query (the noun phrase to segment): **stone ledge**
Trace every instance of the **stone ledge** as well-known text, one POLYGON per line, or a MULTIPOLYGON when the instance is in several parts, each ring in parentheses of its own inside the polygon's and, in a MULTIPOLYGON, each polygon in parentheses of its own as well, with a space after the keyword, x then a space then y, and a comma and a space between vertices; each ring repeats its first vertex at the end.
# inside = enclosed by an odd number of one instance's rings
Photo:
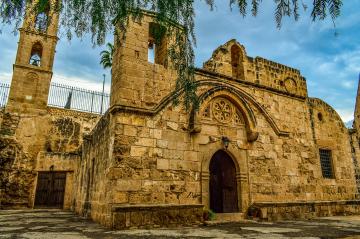
POLYGON ((264 220, 268 220, 272 221, 281 220, 304 219, 308 219, 316 217, 332 216, 339 215, 360 215, 360 200, 354 200, 345 200, 323 201, 315 201, 283 202, 256 202, 251 205, 248 210, 248 217, 253 218, 258 218, 264 220))
POLYGON ((184 205, 164 204, 152 205, 142 204, 132 205, 126 204, 124 205, 113 205, 112 210, 112 227, 116 229, 158 227, 169 227, 183 225, 200 225, 203 221, 203 205, 199 204, 190 205, 188 204, 184 205))
POLYGON ((258 206, 267 206, 265 207, 272 206, 296 206, 314 204, 323 204, 323 205, 327 204, 350 205, 355 204, 359 204, 360 206, 360 200, 359 200, 353 199, 355 200, 347 200, 323 201, 306 201, 288 202, 255 202, 251 205, 258 206))
POLYGON ((186 209, 201 208, 201 209, 205 206, 201 204, 158 204, 154 205, 148 204, 134 204, 136 205, 128 204, 124 204, 122 205, 113 205, 112 208, 112 212, 121 212, 128 211, 129 209, 138 211, 147 210, 153 210, 153 211, 161 209, 186 209))

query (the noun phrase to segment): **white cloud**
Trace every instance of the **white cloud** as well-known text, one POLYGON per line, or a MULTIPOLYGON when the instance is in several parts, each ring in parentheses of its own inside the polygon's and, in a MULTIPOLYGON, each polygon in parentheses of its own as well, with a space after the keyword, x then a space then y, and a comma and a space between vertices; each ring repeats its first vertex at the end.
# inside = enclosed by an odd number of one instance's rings
MULTIPOLYGON (((54 74, 52 80, 52 82, 66 85, 89 90, 101 92, 102 90, 102 81, 95 82, 95 81, 79 77, 71 77, 63 75, 58 74, 54 74)), ((110 83, 108 78, 105 83, 105 85, 104 92, 109 93, 110 91, 110 83)))
POLYGON ((11 81, 12 77, 12 73, 4 72, 0 72, 0 83, 4 83, 9 84, 11 81))
POLYGON ((354 119, 354 109, 346 108, 347 109, 343 108, 339 108, 341 109, 335 109, 338 113, 344 122, 346 122, 350 121, 354 119))
POLYGON ((345 88, 350 90, 354 88, 355 86, 355 82, 353 81, 349 81, 345 80, 341 82, 341 85, 345 88))

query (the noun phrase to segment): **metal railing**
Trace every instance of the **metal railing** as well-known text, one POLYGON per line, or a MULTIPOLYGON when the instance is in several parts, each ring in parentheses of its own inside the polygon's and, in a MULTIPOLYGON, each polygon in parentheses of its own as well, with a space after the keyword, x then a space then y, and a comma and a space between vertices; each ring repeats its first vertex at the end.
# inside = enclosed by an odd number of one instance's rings
POLYGON ((96 91, 93 91, 79 88, 60 84, 56 83, 51 83, 48 100, 48 105, 67 109, 71 109, 81 111, 93 113, 102 114, 109 108, 109 101, 110 97, 109 94, 96 91))
MULTIPOLYGON (((88 90, 56 83, 51 83, 49 92, 48 101, 48 105, 51 106, 68 109, 99 114, 104 114, 109 107, 110 94, 94 91, 88 90)), ((9 94, 10 85, 6 84, 0 83, 0 106, 1 108, 6 106, 9 94)))
POLYGON ((0 83, 0 108, 2 108, 6 106, 8 99, 9 92, 10 88, 10 85, 8 84, 0 83))

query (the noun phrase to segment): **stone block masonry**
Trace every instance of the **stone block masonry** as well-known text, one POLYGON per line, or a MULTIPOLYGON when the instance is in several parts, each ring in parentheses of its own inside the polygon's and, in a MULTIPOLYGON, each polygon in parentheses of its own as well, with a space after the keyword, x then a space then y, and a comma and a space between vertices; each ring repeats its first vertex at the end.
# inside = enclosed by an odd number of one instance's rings
POLYGON ((162 205, 163 204, 151 205, 144 204, 146 205, 137 204, 139 205, 118 206, 114 205, 112 209, 112 227, 115 229, 142 228, 167 227, 186 226, 194 225, 199 224, 203 222, 203 205, 170 205, 168 204, 162 205))
POLYGON ((272 202, 262 203, 255 203, 249 208, 248 215, 249 218, 259 218, 263 220, 275 221, 282 220, 305 219, 311 219, 317 217, 325 217, 343 215, 360 215, 360 200, 345 200, 339 201, 333 200, 335 201, 318 201, 296 202, 270 203, 272 202))
POLYGON ((182 106, 173 104, 173 98, 182 97, 183 91, 174 92, 177 76, 171 61, 164 53, 174 39, 168 34, 159 42, 154 42, 151 33, 158 26, 154 13, 145 12, 141 22, 130 19, 125 39, 116 40, 113 59, 110 109, 103 116, 47 107, 46 102, 55 50, 57 29, 52 24, 46 34, 39 34, 35 28, 28 35, 22 29, 10 96, 10 102, 0 116, 0 203, 2 207, 21 206, 36 207, 50 205, 72 210, 108 227, 119 229, 197 224, 202 223, 204 211, 212 210, 216 213, 235 213, 259 217, 269 220, 311 217, 353 213, 359 213, 358 192, 355 175, 358 171, 359 137, 355 129, 351 130, 351 136, 336 111, 322 100, 308 97, 306 81, 299 70, 258 57, 253 58, 246 55, 245 47, 233 39, 215 50, 202 69, 195 69, 195 81, 200 108, 186 111, 182 106), (44 49, 43 66, 29 65, 28 58, 35 40, 39 41, 33 53, 38 55, 40 44, 44 49), (155 51, 154 63, 147 60, 150 49, 155 51))

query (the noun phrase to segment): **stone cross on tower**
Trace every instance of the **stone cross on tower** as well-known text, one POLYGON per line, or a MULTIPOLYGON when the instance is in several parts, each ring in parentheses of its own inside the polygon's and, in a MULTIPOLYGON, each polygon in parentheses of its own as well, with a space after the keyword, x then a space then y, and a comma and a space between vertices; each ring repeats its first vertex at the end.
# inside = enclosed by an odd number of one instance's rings
POLYGON ((13 74, 8 104, 6 110, 16 112, 27 112, 37 110, 42 110, 46 109, 50 84, 52 76, 52 71, 56 45, 58 40, 57 36, 59 16, 54 10, 54 4, 58 1, 50 0, 48 6, 44 8, 44 12, 36 13, 32 4, 36 4, 36 1, 30 1, 27 7, 22 27, 19 29, 20 35, 15 63, 13 67, 13 74))

